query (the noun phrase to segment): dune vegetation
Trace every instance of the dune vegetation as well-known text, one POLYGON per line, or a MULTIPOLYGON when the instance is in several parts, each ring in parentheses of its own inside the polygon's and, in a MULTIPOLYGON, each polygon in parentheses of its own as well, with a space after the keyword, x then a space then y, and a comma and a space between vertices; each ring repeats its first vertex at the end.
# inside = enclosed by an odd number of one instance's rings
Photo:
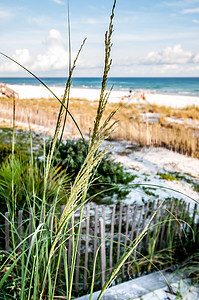
MULTIPOLYGON (((100 97, 98 102, 91 103, 84 100, 70 99, 70 91, 72 76, 74 69, 84 43, 83 41, 74 63, 70 63, 69 73, 63 98, 33 100, 10 100, 0 99, 0 114, 6 113, 7 119, 1 132, 3 143, 0 147, 1 152, 0 161, 0 201, 3 209, 0 214, 1 224, 0 247, 0 299, 36 300, 41 299, 71 299, 75 296, 74 289, 79 240, 81 236, 87 241, 88 233, 81 231, 81 225, 85 218, 85 211, 87 203, 95 198, 99 200, 99 196, 106 189, 122 195, 126 194, 119 189, 120 185, 127 185, 135 178, 119 165, 113 162, 107 155, 108 147, 102 148, 102 142, 107 139, 129 140, 137 146, 164 146, 189 155, 198 157, 198 140, 195 136, 195 129, 187 129, 185 125, 179 127, 175 124, 171 129, 166 122, 166 117, 189 118, 197 120, 196 109, 186 114, 183 110, 175 114, 170 109, 137 105, 133 106, 126 106, 122 104, 120 109, 112 104, 107 104, 110 92, 106 90, 108 76, 112 62, 111 58, 113 23, 116 1, 114 0, 109 26, 105 34, 105 55, 103 76, 100 97), (29 130, 27 142, 18 146, 16 142, 24 138, 22 129, 17 141, 16 133, 18 128, 29 130), (146 121, 142 115, 149 113, 159 114, 157 123, 146 121), (63 142, 63 140, 73 136, 81 137, 81 141, 73 141, 63 142), (11 122, 10 143, 6 139, 10 120, 11 122), (47 139, 43 134, 43 139, 33 131, 49 134, 47 139), (10 228, 9 239, 5 240, 6 228, 10 228), (62 261, 63 270, 60 278, 60 265, 62 261), (70 249, 65 246, 70 241, 70 249), (95 182, 99 188, 94 190, 95 182), (61 215, 56 214, 62 208, 61 215), (71 259, 68 263, 69 251, 71 259), (79 148, 81 153, 77 155, 79 148), (38 147, 39 142, 42 146, 38 147)), ((98 299, 101 299, 105 291, 116 279, 120 271, 124 269, 125 263, 131 261, 129 273, 126 277, 133 272, 138 275, 145 272, 151 272, 156 261, 159 269, 166 260, 164 266, 168 266, 172 259, 177 257, 177 252, 172 256, 171 249, 155 254, 155 240, 158 234, 156 223, 151 224, 159 212, 167 209, 159 201, 154 210, 154 205, 149 201, 144 224, 140 225, 141 231, 124 245, 119 238, 115 243, 112 251, 114 257, 118 259, 104 280, 98 299), (145 237, 147 244, 147 255, 136 261, 136 248, 145 237), (121 244, 123 251, 121 255, 116 254, 121 244)), ((90 300, 95 287, 95 274, 99 267, 99 253, 101 248, 112 239, 110 237, 103 238, 95 253, 90 277, 92 283, 85 289, 90 295, 90 300)), ((161 219, 160 223, 169 232, 172 220, 189 230, 189 224, 180 219, 183 215, 182 204, 174 201, 173 205, 177 205, 181 208, 180 215, 172 214, 172 205, 170 201, 171 218, 161 219)), ((193 235, 198 234, 197 227, 194 222, 193 229, 189 231, 189 239, 183 249, 191 245, 191 250, 195 247, 193 235)), ((168 243, 173 241, 173 233, 176 229, 174 224, 171 231, 172 236, 168 235, 168 243)), ((189 215, 185 215, 186 220, 191 222, 189 215)), ((197 269, 192 273, 198 277, 197 269)), ((198 262, 198 252, 194 260, 198 262)), ((170 174, 170 179, 173 180, 174 175, 170 174)), ((190 251, 189 257, 194 254, 190 251)), ((94 235, 88 237, 95 239, 94 235)))

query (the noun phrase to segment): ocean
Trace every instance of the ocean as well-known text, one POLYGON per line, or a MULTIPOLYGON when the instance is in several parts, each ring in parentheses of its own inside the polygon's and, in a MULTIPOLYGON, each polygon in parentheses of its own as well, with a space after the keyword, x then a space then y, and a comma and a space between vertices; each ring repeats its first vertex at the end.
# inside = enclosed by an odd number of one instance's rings
MULTIPOLYGON (((135 90, 149 90, 153 92, 164 94, 177 94, 184 95, 199 96, 199 77, 190 78, 181 78, 177 77, 173 78, 138 78, 116 77, 112 77, 108 79, 108 89, 114 84, 114 90, 120 90, 124 91, 135 90)), ((76 77, 72 79, 72 87, 82 88, 99 89, 101 86, 101 78, 84 78, 76 77)), ((32 85, 39 85, 39 82, 35 78, 21 77, 5 78, 1 77, 0 82, 9 84, 32 85)), ((43 81, 49 86, 64 86, 66 82, 66 78, 62 77, 48 77, 44 78, 39 78, 43 81)))

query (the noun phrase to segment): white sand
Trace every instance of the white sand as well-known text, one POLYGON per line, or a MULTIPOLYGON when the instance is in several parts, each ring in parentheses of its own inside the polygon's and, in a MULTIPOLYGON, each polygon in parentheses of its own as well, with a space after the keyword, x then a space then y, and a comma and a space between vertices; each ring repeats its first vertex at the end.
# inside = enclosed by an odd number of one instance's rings
MULTIPOLYGON (((167 106, 171 106, 176 108, 180 108, 194 105, 199 107, 199 97, 192 96, 176 95, 171 95, 151 93, 145 94, 146 102, 152 104, 162 105, 167 106)), ((44 98, 53 98, 53 96, 46 88, 42 86, 20 85, 8 85, 8 87, 12 89, 19 94, 19 99, 44 98)), ((85 99, 92 101, 99 99, 100 91, 99 89, 75 88, 71 88, 70 98, 85 99)), ((118 102, 122 101, 129 104, 139 102, 144 103, 145 101, 132 97, 129 100, 127 91, 112 91, 110 98, 109 97, 109 102, 118 102)), ((64 93, 64 87, 57 87, 53 86, 49 88, 60 98, 64 93)))
MULTIPOLYGON (((21 99, 42 98, 53 98, 54 96, 46 88, 42 86, 20 85, 7 85, 8 87, 12 89, 19 94, 19 98, 21 99)), ((100 95, 100 90, 98 89, 76 88, 71 88, 70 95, 71 98, 84 99, 90 100, 91 101, 98 100, 100 95)), ((128 94, 128 92, 120 91, 112 91, 110 99, 111 102, 119 102, 122 98, 128 94)), ((58 98, 59 98, 64 95, 64 87, 59 87, 51 86, 50 88, 55 94, 58 98)))
POLYGON ((186 181, 187 178, 198 184, 199 182, 199 160, 194 158, 184 156, 184 155, 162 148, 143 148, 140 150, 135 151, 131 149, 132 145, 128 142, 124 141, 120 142, 114 141, 110 142, 105 140, 104 146, 112 145, 113 146, 110 150, 112 158, 117 162, 121 163, 132 174, 138 176, 132 182, 132 187, 134 187, 125 200, 125 204, 131 204, 135 202, 139 204, 143 204, 142 200, 146 201, 151 200, 156 200, 158 199, 163 200, 169 197, 175 197, 183 200, 190 204, 190 208, 194 208, 195 201, 199 204, 199 194, 194 190, 194 186, 186 181), (176 172, 184 177, 186 179, 170 181, 163 179, 157 174, 160 173, 166 174, 169 172, 176 172), (152 188, 151 192, 155 195, 149 195, 143 190, 143 186, 145 187, 152 188), (136 184, 141 185, 135 188, 136 184))

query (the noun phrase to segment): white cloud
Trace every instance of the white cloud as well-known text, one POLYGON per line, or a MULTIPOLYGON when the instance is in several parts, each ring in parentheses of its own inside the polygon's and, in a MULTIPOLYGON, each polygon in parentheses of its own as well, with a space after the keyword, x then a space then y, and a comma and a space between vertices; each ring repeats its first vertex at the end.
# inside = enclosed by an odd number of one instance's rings
POLYGON ((160 71, 160 73, 165 74, 169 73, 170 72, 172 73, 179 74, 183 72, 184 68, 180 66, 177 64, 165 64, 160 71))
MULTIPOLYGON (((12 57, 15 60, 26 67, 33 71, 40 71, 59 70, 66 69, 68 61, 68 54, 64 47, 61 34, 58 30, 52 29, 49 33, 46 43, 46 50, 42 53, 36 55, 36 57, 32 57, 28 49, 20 49, 16 50, 12 57)), ((0 72, 15 72, 19 71, 19 67, 12 62, 8 61, 0 65, 0 72)))
POLYGON ((199 24, 199 20, 193 19, 195 20, 192 20, 193 23, 198 24, 199 24))
POLYGON ((64 2, 60 0, 51 0, 54 2, 60 5, 64 5, 64 2))
POLYGON ((62 38, 61 34, 58 30, 54 29, 51 29, 49 32, 48 39, 49 43, 54 43, 58 42, 60 43, 62 42, 62 38))
POLYGON ((199 7, 197 8, 189 9, 185 9, 181 11, 182 14, 186 14, 199 13, 199 7))
POLYGON ((193 55, 191 51, 184 51, 181 46, 182 45, 177 45, 173 47, 168 47, 161 52, 154 51, 147 54, 147 55, 142 61, 143 63, 152 64, 184 64, 189 63, 193 55))
POLYGON ((49 35, 47 41, 47 46, 46 51, 42 54, 38 54, 35 60, 35 63, 31 65, 31 69, 34 70, 40 71, 56 70, 63 69, 67 67, 67 60, 68 56, 63 44, 62 37, 59 31, 54 29, 50 30, 49 35))
MULTIPOLYGON (((25 66, 29 66, 32 62, 32 58, 30 54, 28 49, 19 49, 15 51, 15 52, 12 56, 12 58, 21 64, 25 66)), ((20 68, 16 63, 10 61, 6 61, 6 62, 0 65, 0 72, 17 72, 21 69, 20 68)))
POLYGON ((16 50, 14 55, 13 56, 13 57, 15 60, 23 65, 28 64, 31 62, 32 62, 32 58, 28 49, 19 49, 21 50, 16 50))
MULTIPOLYGON (((199 71, 199 65, 195 65, 197 66, 193 66, 187 69, 187 71, 191 73, 192 71, 192 73, 197 72, 199 71)), ((198 75, 198 74, 197 73, 197 75, 198 75)))
POLYGON ((151 51, 153 52, 148 53, 146 57, 146 58, 143 59, 144 64, 145 63, 154 64, 160 63, 162 59, 162 55, 160 54, 156 51, 151 51))
POLYGON ((194 64, 195 63, 199 63, 199 53, 195 55, 193 59, 194 64))

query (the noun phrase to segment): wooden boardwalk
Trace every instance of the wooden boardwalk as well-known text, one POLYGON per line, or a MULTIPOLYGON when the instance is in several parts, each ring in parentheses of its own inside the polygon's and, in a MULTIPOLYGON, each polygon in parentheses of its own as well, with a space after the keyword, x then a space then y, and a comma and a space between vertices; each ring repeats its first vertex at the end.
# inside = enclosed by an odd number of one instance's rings
POLYGON ((15 92, 15 91, 11 89, 3 83, 0 82, 0 96, 4 96, 10 98, 15 98, 13 99, 18 98, 19 98, 19 94, 15 92))

